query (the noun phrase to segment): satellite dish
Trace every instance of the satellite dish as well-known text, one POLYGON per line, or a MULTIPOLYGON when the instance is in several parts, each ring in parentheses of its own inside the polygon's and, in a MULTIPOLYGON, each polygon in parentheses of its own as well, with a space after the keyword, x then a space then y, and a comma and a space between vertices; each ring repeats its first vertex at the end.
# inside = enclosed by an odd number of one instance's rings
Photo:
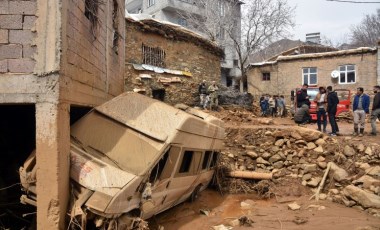
POLYGON ((334 78, 334 79, 339 77, 340 73, 339 71, 335 70, 331 72, 331 77, 334 78))

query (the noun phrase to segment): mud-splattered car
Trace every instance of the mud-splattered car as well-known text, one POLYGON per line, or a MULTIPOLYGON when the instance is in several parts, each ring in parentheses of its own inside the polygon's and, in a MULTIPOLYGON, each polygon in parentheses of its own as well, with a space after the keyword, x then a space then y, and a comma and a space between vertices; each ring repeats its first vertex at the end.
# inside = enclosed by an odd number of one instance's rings
MULTIPOLYGON (((95 108, 71 126, 71 148, 70 152, 71 164, 70 172, 72 192, 70 205, 71 221, 85 229, 88 224, 104 229, 123 229, 144 228, 146 219, 188 199, 195 199, 199 191, 206 188, 212 178, 218 156, 223 146, 224 130, 222 121, 204 112, 184 106, 177 108, 168 105, 164 103, 136 93, 125 93, 95 108)), ((33 152, 20 169, 20 179, 26 194, 20 199, 25 203, 35 205, 38 198, 35 187, 35 156, 33 152)))

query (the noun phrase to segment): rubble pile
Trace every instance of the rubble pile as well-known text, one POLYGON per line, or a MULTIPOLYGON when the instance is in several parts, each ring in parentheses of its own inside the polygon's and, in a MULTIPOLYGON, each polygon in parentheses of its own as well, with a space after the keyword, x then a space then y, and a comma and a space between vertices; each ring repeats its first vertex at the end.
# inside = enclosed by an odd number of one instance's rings
POLYGON ((343 112, 341 113, 337 116, 337 117, 339 121, 345 121, 349 123, 353 123, 353 116, 352 112, 343 112))
POLYGON ((208 111, 210 114, 217 117, 225 122, 230 125, 238 124, 243 123, 248 123, 252 125, 255 124, 273 124, 273 119, 269 118, 263 118, 257 119, 260 115, 260 111, 255 109, 255 107, 248 107, 244 108, 240 106, 232 105, 223 105, 225 106, 221 106, 217 112, 213 111, 208 111))
POLYGON ((375 143, 371 144, 353 143, 351 138, 347 137, 341 140, 327 136, 315 130, 294 126, 296 127, 272 128, 227 128, 225 143, 226 148, 222 155, 219 165, 218 176, 226 176, 222 181, 220 187, 224 192, 235 193, 247 193, 256 192, 266 197, 287 195, 276 189, 280 186, 286 187, 289 191, 290 187, 297 189, 291 195, 314 193, 321 200, 326 199, 363 210, 380 217, 380 146, 375 143), (236 177, 226 177, 235 171, 267 173, 273 175, 273 180, 262 180, 244 179, 236 177), (327 170, 325 182, 323 176, 327 170), (321 192, 316 190, 321 185, 321 192))
POLYGON ((253 97, 251 94, 244 92, 243 93, 238 90, 231 87, 226 87, 220 86, 219 95, 218 100, 219 98, 219 104, 222 105, 237 105, 245 107, 251 107, 253 102, 253 97))

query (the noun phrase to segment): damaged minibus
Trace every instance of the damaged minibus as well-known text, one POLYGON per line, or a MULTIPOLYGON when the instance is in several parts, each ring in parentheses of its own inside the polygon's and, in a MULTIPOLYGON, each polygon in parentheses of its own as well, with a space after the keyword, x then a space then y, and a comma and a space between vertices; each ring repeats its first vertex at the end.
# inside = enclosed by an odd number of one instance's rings
MULTIPOLYGON (((70 200, 71 224, 74 220, 83 230, 90 225, 102 229, 143 229, 147 226, 145 220, 186 200, 196 198, 199 192, 207 187, 212 178, 219 154, 223 147, 224 129, 222 121, 206 113, 189 107, 183 106, 176 108, 154 99, 135 93, 123 93, 123 94, 95 108, 71 126, 71 139, 70 158, 71 196, 70 200)), ((36 205, 39 194, 36 194, 36 159, 34 151, 20 169, 20 177, 24 192, 21 201, 27 204, 36 205)))

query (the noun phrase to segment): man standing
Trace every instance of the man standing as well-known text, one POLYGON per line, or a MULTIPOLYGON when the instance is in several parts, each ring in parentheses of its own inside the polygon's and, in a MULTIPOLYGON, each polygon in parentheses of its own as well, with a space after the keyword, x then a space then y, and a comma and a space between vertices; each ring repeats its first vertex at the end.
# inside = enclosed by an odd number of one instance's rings
POLYGON ((210 101, 211 99, 210 105, 210 109, 212 110, 214 106, 216 110, 218 107, 218 89, 219 91, 218 85, 217 87, 215 80, 214 82, 213 80, 212 85, 209 86, 208 91, 210 95, 210 101))
POLYGON ((339 131, 338 124, 337 126, 336 119, 337 106, 339 103, 339 99, 336 92, 332 90, 332 86, 328 86, 327 89, 327 111, 330 122, 331 127, 332 131, 331 130, 330 136, 336 136, 339 131))
POLYGON ((277 100, 278 102, 278 116, 283 117, 284 115, 285 102, 284 97, 282 94, 277 100))
POLYGON ((374 86, 374 92, 375 94, 373 103, 372 107, 371 118, 371 126, 372 128, 371 135, 375 136, 377 135, 376 128, 376 121, 378 117, 380 120, 380 86, 378 85, 376 86, 374 86))
POLYGON ((322 131, 321 127, 322 123, 322 118, 323 120, 323 130, 324 134, 326 131, 327 121, 326 110, 326 106, 327 100, 326 91, 324 87, 319 87, 319 92, 316 96, 314 100, 314 101, 317 105, 317 119, 318 131, 322 131))
POLYGON ((294 116, 294 119, 295 123, 300 124, 298 125, 303 125, 307 124, 310 120, 309 107, 305 104, 303 104, 296 112, 294 116))
POLYGON ((304 83, 301 89, 302 90, 297 91, 297 107, 299 108, 304 104, 308 105, 309 109, 310 107, 310 102, 308 94, 307 95, 308 84, 304 83))
POLYGON ((202 83, 199 84, 198 91, 200 98, 200 107, 204 109, 206 106, 206 99, 207 93, 206 80, 203 80, 202 83))
POLYGON ((359 136, 363 136, 365 124, 365 119, 366 113, 369 113, 369 109, 370 99, 368 95, 364 94, 364 90, 362 87, 358 87, 360 88, 357 88, 357 92, 354 98, 353 106, 354 118, 354 130, 353 135, 356 136, 359 132, 359 136))

